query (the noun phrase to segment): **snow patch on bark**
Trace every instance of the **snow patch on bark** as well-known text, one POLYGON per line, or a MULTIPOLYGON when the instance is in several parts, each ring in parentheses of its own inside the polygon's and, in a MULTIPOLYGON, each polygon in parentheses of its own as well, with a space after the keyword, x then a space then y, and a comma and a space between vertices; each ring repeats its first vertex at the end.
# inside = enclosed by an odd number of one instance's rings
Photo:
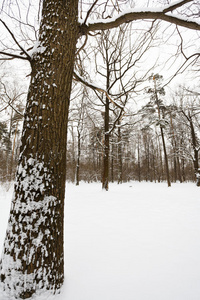
POLYGON ((41 54, 45 52, 46 48, 47 47, 45 47, 38 41, 36 41, 33 47, 29 53, 30 56, 32 57, 38 53, 42 53, 41 54))
MULTIPOLYGON (((42 196, 46 191, 46 181, 50 185, 51 180, 50 175, 42 162, 37 161, 37 159, 29 158, 19 164, 17 172, 18 183, 15 185, 14 198, 12 202, 10 216, 4 246, 4 252, 0 264, 0 271, 2 288, 12 296, 18 297, 28 291, 36 290, 41 288, 46 289, 52 286, 49 282, 51 278, 50 270, 49 266, 44 264, 45 257, 54 256, 50 252, 49 241, 53 240, 52 229, 55 224, 55 207, 61 202, 54 195, 46 195, 42 196)), ((55 263, 50 258, 50 263, 55 263)))

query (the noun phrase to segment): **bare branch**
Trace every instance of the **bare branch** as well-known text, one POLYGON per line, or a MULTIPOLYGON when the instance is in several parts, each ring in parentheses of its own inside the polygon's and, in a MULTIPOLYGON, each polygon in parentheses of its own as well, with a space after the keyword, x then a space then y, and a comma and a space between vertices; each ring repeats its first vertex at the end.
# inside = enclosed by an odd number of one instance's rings
POLYGON ((18 55, 5 52, 1 51, 0 50, 0 54, 11 57, 8 59, 14 59, 14 58, 26 60, 30 60, 26 57, 18 55))
POLYGON ((192 62, 189 64, 191 64, 198 59, 199 56, 200 58, 200 53, 195 53, 193 54, 187 58, 186 58, 184 62, 175 73, 167 82, 167 83, 164 84, 163 87, 167 86, 178 74, 180 74, 187 69, 188 66, 186 65, 188 61, 192 59, 193 58, 194 58, 192 62))
POLYGON ((96 0, 92 5, 88 11, 85 19, 83 25, 85 25, 90 14, 93 8, 96 4, 98 1, 99 0, 96 0))
POLYGON ((184 5, 185 4, 189 3, 190 2, 194 0, 183 0, 185 1, 181 1, 177 3, 170 5, 166 8, 163 10, 163 13, 171 12, 176 9, 184 5))
POLYGON ((123 106, 122 106, 115 102, 109 95, 106 90, 102 89, 103 88, 98 87, 93 84, 86 81, 75 72, 72 74, 74 74, 74 78, 75 80, 80 82, 94 90, 101 92, 103 92, 110 101, 119 108, 122 109, 125 107, 123 106))
POLYGON ((79 53, 80 53, 80 51, 84 48, 86 44, 88 39, 88 35, 86 33, 85 40, 82 46, 77 50, 76 55, 79 53))
MULTIPOLYGON (((26 55, 26 59, 30 61, 31 61, 31 58, 24 48, 19 44, 11 30, 9 29, 5 22, 1 19, 0 20, 0 21, 4 26, 7 30, 11 36, 12 38, 20 49, 21 49, 22 53, 26 55)), ((17 57, 20 58, 22 57, 17 57)))
POLYGON ((17 114, 23 117, 24 115, 18 110, 13 106, 13 102, 17 100, 16 99, 20 97, 25 94, 27 94, 23 92, 12 98, 11 98, 7 92, 6 86, 1 80, 0 82, 4 89, 5 94, 8 99, 8 101, 7 101, 3 99, 2 99, 5 104, 6 104, 0 111, 1 112, 6 109, 8 108, 6 107, 11 107, 17 114))

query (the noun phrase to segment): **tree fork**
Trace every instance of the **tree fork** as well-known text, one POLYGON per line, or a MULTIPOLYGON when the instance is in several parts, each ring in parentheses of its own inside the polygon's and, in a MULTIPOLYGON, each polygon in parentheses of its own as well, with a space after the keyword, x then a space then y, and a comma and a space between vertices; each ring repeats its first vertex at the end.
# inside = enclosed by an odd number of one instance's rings
POLYGON ((31 59, 32 73, 28 95, 23 128, 19 162, 17 171, 16 180, 8 225, 0 267, 1 281, 4 289, 11 295, 21 299, 29 298, 40 289, 56 291, 62 286, 64 278, 64 264, 63 235, 65 180, 66 168, 66 141, 69 103, 73 71, 74 60, 79 29, 77 18, 78 12, 78 0, 57 0, 53 1, 43 0, 42 20, 40 28, 39 40, 31 59))

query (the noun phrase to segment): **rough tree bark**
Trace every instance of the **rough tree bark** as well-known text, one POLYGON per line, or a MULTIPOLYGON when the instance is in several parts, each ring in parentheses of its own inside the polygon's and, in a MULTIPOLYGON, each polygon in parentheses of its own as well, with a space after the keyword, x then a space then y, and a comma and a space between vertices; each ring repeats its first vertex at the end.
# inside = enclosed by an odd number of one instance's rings
POLYGON ((13 199, 0 267, 1 281, 5 290, 9 291, 12 296, 19 297, 24 299, 29 297, 39 289, 49 289, 54 291, 60 288, 64 279, 63 228, 66 161, 66 145, 68 110, 73 72, 73 67, 79 27, 77 19, 78 7, 78 0, 57 0, 51 1, 43 0, 42 18, 38 46, 34 50, 31 61, 32 71, 31 80, 28 95, 22 136, 22 140, 13 199))

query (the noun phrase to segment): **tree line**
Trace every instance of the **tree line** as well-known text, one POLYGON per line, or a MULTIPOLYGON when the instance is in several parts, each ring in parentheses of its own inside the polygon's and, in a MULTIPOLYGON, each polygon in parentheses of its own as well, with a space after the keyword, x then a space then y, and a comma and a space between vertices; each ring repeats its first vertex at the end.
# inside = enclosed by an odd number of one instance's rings
MULTIPOLYGON (((158 182, 166 181, 170 187, 171 182, 177 182, 194 181, 199 185, 198 177, 199 161, 199 151, 200 147, 199 132, 200 121, 199 116, 200 112, 199 107, 199 94, 189 90, 185 87, 179 86, 176 91, 171 94, 171 98, 167 105, 166 97, 164 89, 160 87, 156 87, 152 82, 153 87, 146 90, 148 100, 145 105, 133 113, 129 111, 118 121, 114 129, 110 135, 109 156, 109 182, 117 181, 119 184, 130 180, 158 182)), ((80 180, 88 182, 98 181, 102 181, 104 162, 103 164, 104 152, 104 141, 105 133, 104 122, 105 114, 100 110, 93 110, 89 105, 85 96, 84 102, 78 109, 72 102, 71 113, 69 119, 69 128, 67 150, 67 179, 78 185, 80 180)), ((160 81, 162 76, 156 74, 151 77, 151 81, 160 81)))
MULTIPOLYGON (((199 137, 199 130, 200 124, 199 93, 190 90, 183 86, 178 86, 176 90, 166 97, 164 88, 162 87, 163 77, 158 74, 150 75, 145 91, 146 95, 145 104, 133 111, 132 108, 124 112, 113 126, 117 113, 110 110, 111 115, 108 129, 113 128, 109 135, 108 171, 109 173, 108 182, 116 182, 120 183, 132 180, 139 181, 161 182, 166 181, 170 187, 171 182, 177 182, 194 181, 199 185, 198 175, 200 142, 199 137)), ((96 181, 103 182, 103 176, 105 144, 105 118, 104 105, 97 109, 94 102, 95 94, 90 94, 87 90, 81 91, 79 96, 72 100, 69 115, 69 120, 67 150, 67 163, 66 180, 73 182, 78 186, 80 181, 92 182, 96 181)), ((14 90, 11 95, 5 94, 6 85, 2 86, 1 107, 2 111, 7 110, 7 119, 0 122, 1 162, 1 182, 14 180, 19 153, 20 138, 24 109, 21 92, 14 90)), ((134 93, 128 92, 134 98, 134 93)))

